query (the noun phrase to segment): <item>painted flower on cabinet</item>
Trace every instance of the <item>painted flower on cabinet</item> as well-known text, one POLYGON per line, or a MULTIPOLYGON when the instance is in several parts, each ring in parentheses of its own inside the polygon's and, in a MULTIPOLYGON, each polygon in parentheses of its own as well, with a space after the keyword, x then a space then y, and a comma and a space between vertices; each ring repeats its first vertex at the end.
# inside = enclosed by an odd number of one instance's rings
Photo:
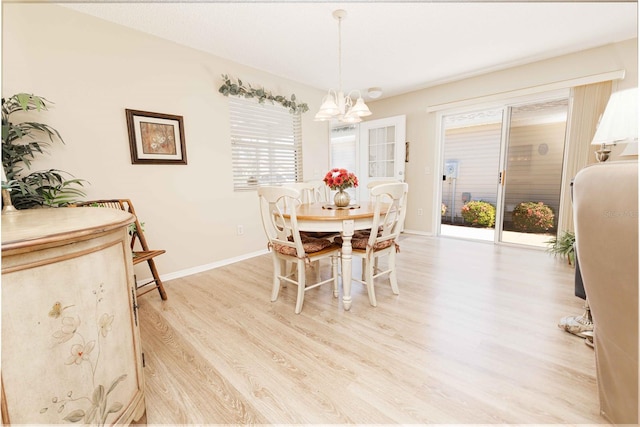
POLYGON ((115 316, 104 313, 101 317, 98 323, 99 329, 100 327, 100 332, 103 337, 106 337, 108 333, 111 329, 114 318, 114 317, 115 316))
MULTIPOLYGON (((114 321, 114 314, 104 313, 97 320, 95 330, 95 339, 87 341, 85 337, 86 331, 80 331, 81 322, 80 318, 64 312, 74 305, 63 306, 61 302, 55 302, 48 316, 55 320, 60 319, 59 329, 52 334, 56 345, 62 345, 69 342, 69 355, 64 362, 71 370, 69 375, 82 375, 88 372, 81 367, 88 365, 91 375, 86 389, 81 396, 73 390, 52 397, 49 405, 42 408, 39 413, 44 413, 52 409, 62 415, 67 407, 73 405, 74 409, 63 416, 62 421, 77 423, 104 425, 109 415, 118 413, 124 406, 121 402, 109 402, 109 396, 114 390, 118 384, 126 379, 126 373, 115 378, 106 388, 104 384, 96 384, 96 374, 100 359, 102 341, 107 340, 114 321)), ((99 289, 92 291, 96 299, 96 312, 98 309, 105 289, 101 283, 99 289)), ((91 328, 85 327, 92 333, 91 328)), ((102 360, 106 359, 103 354, 102 360)))
POLYGON ((80 325, 80 320, 72 317, 63 317, 62 320, 62 325, 61 329, 55 332, 53 336, 59 343, 63 343, 69 341, 75 335, 77 330, 80 325))
POLYGON ((90 361, 89 357, 95 345, 95 341, 90 341, 87 345, 75 344, 71 347, 71 355, 65 363, 68 365, 74 364, 78 365, 85 361, 90 361))

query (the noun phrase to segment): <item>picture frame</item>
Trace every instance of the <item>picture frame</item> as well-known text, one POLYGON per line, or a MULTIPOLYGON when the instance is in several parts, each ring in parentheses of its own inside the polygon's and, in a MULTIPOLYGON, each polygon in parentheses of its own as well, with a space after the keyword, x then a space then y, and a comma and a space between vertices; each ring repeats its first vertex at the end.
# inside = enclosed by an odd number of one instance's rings
POLYGON ((186 149, 182 116, 142 111, 129 109, 125 109, 126 115, 132 164, 187 164, 186 149))

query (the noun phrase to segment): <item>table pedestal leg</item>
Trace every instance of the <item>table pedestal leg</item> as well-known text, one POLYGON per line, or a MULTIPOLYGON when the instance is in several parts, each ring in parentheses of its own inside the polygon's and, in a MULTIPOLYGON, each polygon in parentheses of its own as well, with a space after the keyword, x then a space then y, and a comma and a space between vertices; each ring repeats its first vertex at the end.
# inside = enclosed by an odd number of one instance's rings
POLYGON ((342 271, 343 299, 343 305, 345 310, 350 310, 352 302, 351 293, 352 271, 352 246, 351 242, 354 231, 354 220, 343 220, 343 230, 342 234, 343 240, 341 255, 342 271))

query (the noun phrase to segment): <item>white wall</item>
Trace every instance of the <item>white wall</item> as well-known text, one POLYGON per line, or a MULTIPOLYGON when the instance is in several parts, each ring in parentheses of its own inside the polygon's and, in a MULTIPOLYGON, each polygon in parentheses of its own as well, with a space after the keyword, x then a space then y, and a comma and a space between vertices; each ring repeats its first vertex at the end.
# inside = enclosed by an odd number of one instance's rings
POLYGON ((406 115, 407 132, 406 137, 410 144, 410 160, 406 165, 405 175, 410 187, 405 230, 436 234, 433 228, 435 215, 440 215, 440 203, 435 189, 441 184, 441 165, 437 144, 436 112, 426 112, 431 107, 460 101, 475 100, 480 103, 484 98, 503 93, 505 97, 528 88, 531 90, 548 85, 622 69, 626 70, 625 79, 614 83, 613 91, 638 86, 638 49, 637 38, 627 41, 533 63, 433 87, 369 103, 373 115, 366 118, 372 120, 402 114, 406 115), (419 208, 425 213, 421 216, 417 215, 419 208))
MULTIPOLYGON (((144 227, 151 246, 168 250, 157 262, 161 274, 173 273, 234 258, 266 249, 265 237, 260 222, 256 192, 233 192, 227 98, 218 93, 222 74, 239 77, 245 82, 266 87, 274 93, 289 96, 294 92, 298 100, 309 104, 311 110, 303 115, 304 179, 320 178, 328 167, 328 125, 312 121, 324 92, 114 24, 55 5, 41 4, 11 4, 3 3, 2 96, 10 96, 19 92, 33 93, 55 102, 54 108, 31 119, 49 124, 60 132, 66 143, 52 146, 49 155, 34 163, 35 169, 58 168, 88 180, 87 199, 108 198, 131 198, 144 227), (188 165, 131 165, 125 108, 183 116, 188 165), (236 236, 237 225, 244 225, 244 236, 236 236)), ((140 270, 139 278, 148 277, 148 270, 140 270)))
MULTIPOLYGON (((3 3, 2 96, 28 91, 56 102, 55 108, 42 116, 42 121, 50 124, 61 132, 67 144, 52 147, 50 156, 36 163, 36 168, 57 167, 89 180, 88 198, 127 197, 133 200, 152 245, 169 251, 158 261, 161 275, 215 263, 266 249, 259 220, 255 193, 236 193, 232 192, 227 99, 217 92, 221 74, 226 73, 253 84, 261 84, 276 93, 288 95, 295 93, 300 101, 309 103, 310 111, 303 115, 304 161, 305 179, 321 178, 328 166, 328 129, 326 123, 312 121, 324 92, 148 35, 53 5, 3 3), (159 165, 131 165, 124 108, 180 115, 184 117, 189 166, 159 165), (238 224, 244 225, 245 236, 235 236, 238 224)), ((638 86, 637 39, 475 77, 369 103, 372 113, 371 120, 404 114, 407 118, 407 141, 411 142, 411 155, 406 167, 406 179, 410 186, 409 206, 405 229, 433 234, 434 213, 440 212, 435 190, 440 183, 440 162, 436 148, 436 113, 426 113, 430 106, 514 91, 620 69, 626 69, 626 78, 614 85, 614 90, 638 86), (422 208, 424 215, 418 217, 417 210, 422 208)))

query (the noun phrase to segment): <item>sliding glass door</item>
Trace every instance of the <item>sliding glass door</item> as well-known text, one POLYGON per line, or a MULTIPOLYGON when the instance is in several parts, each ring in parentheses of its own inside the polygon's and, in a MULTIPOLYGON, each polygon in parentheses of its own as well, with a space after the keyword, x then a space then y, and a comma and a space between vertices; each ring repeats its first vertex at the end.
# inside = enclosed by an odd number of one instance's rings
POLYGON ((443 171, 440 234, 446 236, 546 247, 546 242, 555 235, 559 210, 568 103, 568 92, 551 94, 548 98, 486 109, 442 115, 442 133, 443 171))
POLYGON ((503 108, 491 110, 475 111, 459 114, 447 115, 443 117, 444 159, 443 170, 441 217, 441 235, 493 241, 495 237, 495 210, 498 200, 497 174, 499 169, 502 136, 503 108))
POLYGON ((568 104, 568 98, 559 99, 511 107, 506 160, 502 180, 504 187, 504 194, 502 206, 502 232, 500 240, 504 242, 546 247, 546 242, 556 235, 559 213, 568 104))

